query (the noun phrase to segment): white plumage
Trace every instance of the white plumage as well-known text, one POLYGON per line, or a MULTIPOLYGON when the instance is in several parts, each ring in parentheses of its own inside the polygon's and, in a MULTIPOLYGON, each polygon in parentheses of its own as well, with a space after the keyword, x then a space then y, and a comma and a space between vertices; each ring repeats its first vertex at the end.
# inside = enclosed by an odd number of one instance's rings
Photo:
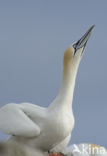
POLYGON ((11 135, 11 137, 8 141, 27 144, 26 145, 46 151, 62 151, 67 145, 70 139, 72 130, 73 130, 74 124, 74 118, 72 108, 73 93, 74 91, 75 81, 78 68, 81 58, 83 51, 92 31, 92 30, 94 26, 92 26, 79 41, 71 46, 65 51, 64 56, 64 62, 63 60, 64 66, 62 84, 61 88, 57 97, 56 98, 48 108, 44 108, 33 104, 27 103, 23 103, 19 104, 11 103, 6 105, 0 109, 0 128, 3 132, 11 135))

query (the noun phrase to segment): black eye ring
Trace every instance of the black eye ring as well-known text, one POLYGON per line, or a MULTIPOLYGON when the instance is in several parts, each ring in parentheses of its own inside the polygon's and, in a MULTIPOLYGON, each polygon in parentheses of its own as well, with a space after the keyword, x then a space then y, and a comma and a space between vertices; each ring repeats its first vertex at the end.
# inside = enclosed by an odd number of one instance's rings
POLYGON ((77 45, 76 42, 73 46, 74 50, 74 56, 76 52, 78 50, 76 49, 77 45))

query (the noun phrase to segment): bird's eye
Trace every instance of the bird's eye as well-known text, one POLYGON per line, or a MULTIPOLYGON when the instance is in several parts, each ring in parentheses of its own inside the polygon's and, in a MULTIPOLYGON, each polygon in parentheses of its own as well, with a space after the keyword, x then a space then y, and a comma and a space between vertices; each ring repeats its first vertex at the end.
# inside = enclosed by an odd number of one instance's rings
POLYGON ((77 47, 76 42, 73 46, 74 50, 74 56, 75 54, 77 49, 75 48, 77 47))
POLYGON ((73 46, 73 47, 76 51, 78 45, 79 45, 80 40, 78 40, 73 46))

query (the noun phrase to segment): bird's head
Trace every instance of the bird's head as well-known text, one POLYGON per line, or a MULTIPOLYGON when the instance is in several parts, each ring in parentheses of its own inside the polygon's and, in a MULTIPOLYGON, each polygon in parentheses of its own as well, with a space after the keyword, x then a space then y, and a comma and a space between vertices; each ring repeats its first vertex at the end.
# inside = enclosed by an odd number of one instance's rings
POLYGON ((64 66, 66 67, 67 65, 67 67, 72 65, 73 66, 78 67, 80 61, 85 47, 89 38, 90 38, 90 36, 95 25, 91 26, 89 30, 75 43, 68 48, 67 49, 64 54, 64 66))

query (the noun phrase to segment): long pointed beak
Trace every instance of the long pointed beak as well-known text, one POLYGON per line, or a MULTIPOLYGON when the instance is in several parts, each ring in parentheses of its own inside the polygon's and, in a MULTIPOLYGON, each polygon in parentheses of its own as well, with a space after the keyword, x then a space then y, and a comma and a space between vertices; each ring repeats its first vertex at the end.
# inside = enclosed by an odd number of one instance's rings
POLYGON ((93 26, 91 26, 89 30, 81 37, 82 38, 78 40, 73 46, 73 47, 75 50, 75 52, 79 49, 83 47, 83 50, 85 48, 86 44, 90 37, 93 29, 95 26, 94 24, 93 26))

